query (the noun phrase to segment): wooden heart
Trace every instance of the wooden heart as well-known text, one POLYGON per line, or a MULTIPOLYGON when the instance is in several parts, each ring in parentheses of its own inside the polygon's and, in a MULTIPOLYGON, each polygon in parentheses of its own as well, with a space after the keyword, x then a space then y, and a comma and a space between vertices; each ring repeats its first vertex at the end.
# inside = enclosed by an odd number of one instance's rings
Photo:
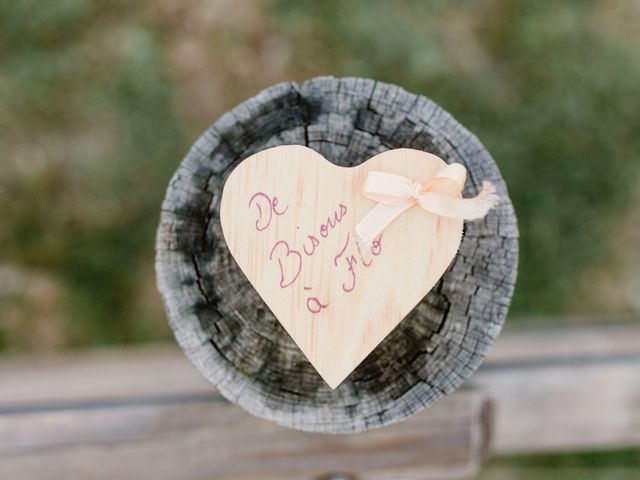
POLYGON ((397 149, 378 154, 359 166, 348 168, 336 166, 305 146, 289 145, 264 150, 244 160, 231 173, 224 186, 220 212, 222 230, 230 251, 245 275, 286 330, 328 385, 335 389, 420 301, 441 277, 455 256, 462 238, 463 220, 439 217, 415 205, 395 219, 369 247, 356 239, 355 227, 361 218, 375 206, 375 202, 362 196, 362 186, 368 171, 382 171, 402 175, 416 182, 425 183, 446 165, 443 160, 429 153, 408 149, 397 149))

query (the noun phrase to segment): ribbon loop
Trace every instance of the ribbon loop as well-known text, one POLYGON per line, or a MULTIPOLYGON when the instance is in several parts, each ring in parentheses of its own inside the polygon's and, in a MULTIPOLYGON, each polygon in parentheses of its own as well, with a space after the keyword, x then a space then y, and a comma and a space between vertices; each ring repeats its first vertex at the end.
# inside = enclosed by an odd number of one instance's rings
POLYGON ((414 188, 414 183, 405 177, 395 174, 376 171, 371 171, 366 177, 363 189, 363 193, 366 197, 381 203, 392 206, 404 204, 408 198, 413 198, 414 188))
POLYGON ((457 163, 446 166, 424 185, 397 174, 375 171, 369 172, 364 183, 362 195, 379 203, 362 218, 356 227, 356 234, 361 241, 368 245, 398 216, 409 208, 417 204, 428 212, 445 217, 472 220, 484 217, 500 200, 492 183, 484 180, 480 193, 472 198, 460 198, 467 174, 465 167, 457 163))

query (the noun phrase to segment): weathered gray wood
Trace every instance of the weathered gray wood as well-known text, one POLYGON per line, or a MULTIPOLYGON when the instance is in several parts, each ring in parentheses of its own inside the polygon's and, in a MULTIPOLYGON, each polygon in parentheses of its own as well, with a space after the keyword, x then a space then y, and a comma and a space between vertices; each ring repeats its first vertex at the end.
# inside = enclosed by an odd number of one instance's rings
POLYGON ((295 432, 262 420, 256 420, 240 409, 203 402, 176 404, 148 404, 123 408, 97 408, 67 412, 37 412, 4 418, 0 441, 0 478, 15 480, 74 480, 99 479, 172 480, 176 479, 205 480, 316 480, 333 478, 332 474, 359 480, 412 480, 473 478, 478 471, 482 456, 484 403, 472 394, 461 393, 436 408, 433 415, 417 416, 414 422, 393 426, 388 430, 364 433, 355 438, 316 435, 304 432, 295 432), (19 442, 7 443, 7 434, 21 438, 19 442))
POLYGON ((478 373, 471 381, 471 385, 489 394, 494 407, 493 451, 503 453, 534 453, 635 447, 640 446, 640 324, 635 325, 548 329, 540 331, 525 331, 515 334, 503 334, 478 373))
POLYGON ((191 361, 222 394, 255 415, 301 430, 342 433, 362 431, 399 421, 455 390, 475 371, 501 329, 513 291, 517 265, 517 223, 505 185, 493 160, 476 138, 433 102, 395 86, 364 79, 321 77, 298 85, 286 82, 269 88, 221 117, 193 146, 171 181, 163 207, 157 238, 156 267, 158 282, 175 336, 191 361), (339 165, 357 165, 377 153, 391 148, 408 147, 430 151, 450 162, 464 163, 470 175, 465 194, 476 194, 483 179, 492 180, 503 200, 484 220, 466 224, 460 253, 444 277, 406 319, 380 344, 335 392, 327 387, 253 289, 231 257, 223 239, 219 219, 219 204, 223 181, 236 164, 257 151, 280 144, 305 144, 339 165))
MULTIPOLYGON (((150 479, 272 480, 327 479, 337 473, 359 480, 408 480, 473 478, 478 471, 485 451, 488 434, 488 404, 481 393, 465 390, 455 394, 435 408, 417 415, 412 422, 405 422, 383 430, 339 437, 294 431, 254 417, 216 395, 155 395, 107 401, 96 399, 79 402, 76 397, 66 401, 27 403, 0 408, 0 478, 18 480, 150 479)), ((156 369, 152 374, 158 386, 164 385, 156 369)), ((130 378, 145 381, 134 368, 130 378)), ((120 361, 120 366, 133 365, 131 361, 120 361)), ((99 383, 93 377, 88 380, 94 385, 99 383)), ((126 384, 136 390, 133 383, 126 384)))
POLYGON ((172 398, 213 396, 219 399, 219 395, 203 377, 186 360, 177 346, 156 346, 152 347, 138 347, 115 351, 111 349, 53 355, 6 358, 0 358, 0 413, 24 409, 51 408, 60 405, 70 406, 97 403, 126 403, 151 398, 172 398))
POLYGON ((240 408, 223 400, 191 366, 177 348, 164 347, 0 361, 0 478, 23 479, 126 478, 253 478, 307 478, 344 468, 358 475, 359 480, 374 478, 446 478, 473 474, 487 444, 485 436, 490 432, 492 453, 513 453, 640 446, 640 323, 628 325, 504 332, 471 383, 474 390, 461 390, 410 420, 386 429, 345 437, 302 433, 282 428, 245 414, 240 408), (491 415, 487 415, 487 397, 492 402, 491 415), (303 458, 311 459, 308 470, 303 458), (241 446, 248 445, 241 457, 241 446))

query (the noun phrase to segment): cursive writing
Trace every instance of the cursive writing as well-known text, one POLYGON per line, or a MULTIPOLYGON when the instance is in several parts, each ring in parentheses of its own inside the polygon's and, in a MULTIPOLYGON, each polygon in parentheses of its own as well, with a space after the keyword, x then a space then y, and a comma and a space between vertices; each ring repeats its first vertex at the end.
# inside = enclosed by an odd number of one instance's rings
MULTIPOLYGON (((360 264, 366 268, 370 267, 372 263, 372 259, 363 255, 359 240, 352 242, 350 234, 347 234, 346 240, 343 246, 334 258, 334 266, 338 267, 340 265, 346 266, 348 279, 342 283, 342 289, 345 293, 349 293, 353 291, 356 285, 357 271, 356 267, 360 264), (356 252, 349 248, 355 242, 356 252)), ((372 242, 370 249, 370 253, 374 256, 380 255, 381 251, 381 235, 372 242)))
MULTIPOLYGON (((344 219, 350 210, 346 205, 340 202, 335 209, 315 228, 311 231, 302 235, 303 240, 296 246, 286 239, 277 239, 269 251, 268 260, 276 263, 279 273, 279 278, 278 282, 281 289, 289 288, 300 278, 304 265, 304 259, 311 259, 322 246, 324 242, 344 219)), ((369 249, 364 251, 358 240, 353 240, 349 232, 338 253, 334 257, 334 267, 347 273, 346 277, 341 286, 343 292, 350 293, 355 289, 358 275, 358 267, 370 268, 374 257, 381 254, 381 237, 375 239, 369 249)), ((275 217, 284 215, 288 210, 288 205, 284 207, 279 206, 279 200, 277 196, 271 196, 264 192, 255 192, 249 200, 248 207, 256 212, 255 227, 256 231, 261 232, 267 230, 275 217)), ((311 293, 312 286, 304 286, 305 296, 305 304, 307 311, 313 315, 317 314, 329 306, 329 302, 321 300, 318 295, 311 293)))
POLYGON ((274 253, 279 266, 280 272, 280 288, 285 288, 293 284, 300 274, 302 267, 302 257, 299 251, 290 248, 289 244, 284 240, 279 240, 274 245, 271 250, 269 257, 270 261, 274 259, 274 253), (291 256, 292 258, 293 262, 286 262, 287 258, 291 256))
POLYGON ((286 288, 293 284, 298 277, 302 268, 302 262, 303 254, 307 257, 311 257, 314 255, 324 239, 328 237, 330 232, 340 223, 348 212, 348 208, 343 204, 339 204, 332 214, 328 216, 326 222, 321 223, 314 232, 307 234, 301 248, 293 246, 286 240, 278 240, 274 245, 270 252, 269 259, 278 263, 280 270, 280 288, 286 288), (292 255, 298 261, 287 261, 285 260, 292 255))
POLYGON ((257 218, 255 222, 255 227, 257 231, 263 231, 267 229, 271 223, 274 214, 280 216, 287 212, 288 206, 281 210, 277 208, 279 202, 278 197, 274 196, 273 198, 263 192, 257 192, 249 199, 249 208, 255 206, 257 213, 257 218))

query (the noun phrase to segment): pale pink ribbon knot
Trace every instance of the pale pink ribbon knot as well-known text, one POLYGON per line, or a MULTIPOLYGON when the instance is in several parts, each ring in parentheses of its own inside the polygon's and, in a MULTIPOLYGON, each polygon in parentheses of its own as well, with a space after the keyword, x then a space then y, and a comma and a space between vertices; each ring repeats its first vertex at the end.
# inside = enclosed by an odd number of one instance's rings
POLYGON ((387 172, 373 171, 368 173, 363 186, 362 195, 379 203, 364 216, 356 226, 356 234, 361 241, 368 245, 398 216, 410 207, 417 205, 431 213, 445 217, 469 220, 482 218, 497 204, 499 199, 494 186, 491 182, 483 181, 480 193, 472 198, 462 198, 461 193, 466 181, 467 172, 464 166, 456 162, 445 167, 424 184, 413 181, 403 176, 387 172))

